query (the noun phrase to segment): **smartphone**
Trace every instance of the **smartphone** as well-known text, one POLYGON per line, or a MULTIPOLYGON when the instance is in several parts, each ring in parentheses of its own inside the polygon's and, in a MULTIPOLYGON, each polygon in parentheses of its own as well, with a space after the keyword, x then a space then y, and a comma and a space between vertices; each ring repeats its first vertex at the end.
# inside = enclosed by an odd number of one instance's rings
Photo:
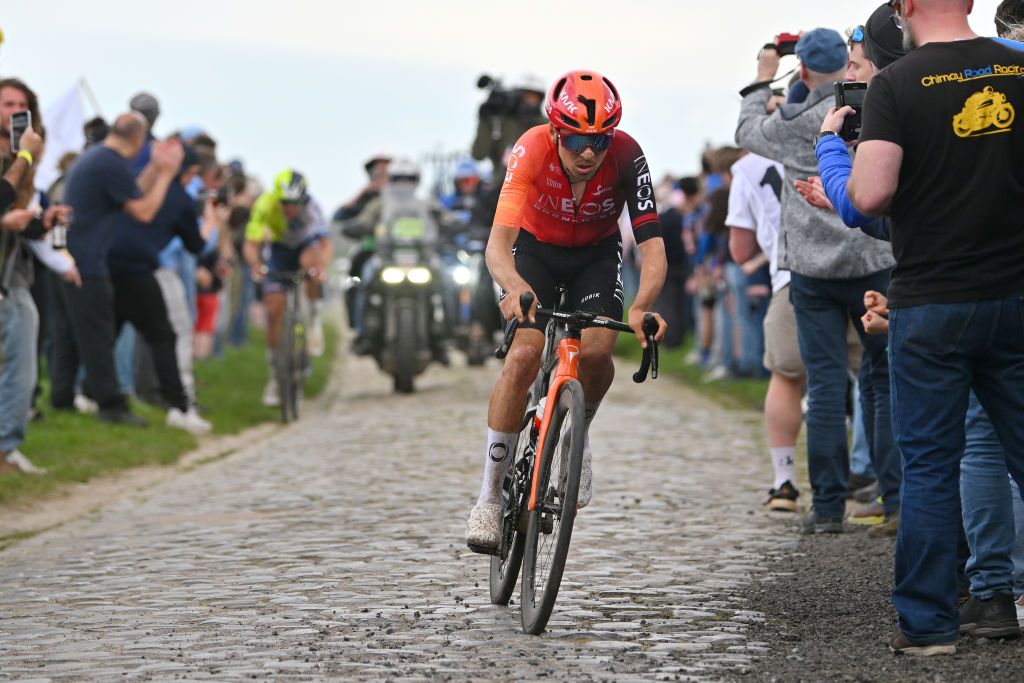
POLYGON ((20 140, 22 135, 31 125, 31 112, 26 110, 24 111, 16 112, 11 115, 11 124, 10 128, 11 144, 12 151, 16 153, 20 150, 20 140))
POLYGON ((854 113, 846 117, 840 134, 841 138, 846 141, 855 141, 859 138, 861 130, 862 112, 867 86, 865 82, 846 81, 834 83, 834 88, 836 107, 841 108, 845 106, 853 107, 854 113))

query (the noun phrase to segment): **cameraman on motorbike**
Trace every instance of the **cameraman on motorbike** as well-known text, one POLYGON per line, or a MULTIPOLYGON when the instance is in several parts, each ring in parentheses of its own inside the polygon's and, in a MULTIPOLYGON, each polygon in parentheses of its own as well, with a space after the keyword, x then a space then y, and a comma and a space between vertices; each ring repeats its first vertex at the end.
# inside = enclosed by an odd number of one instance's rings
POLYGON ((505 89, 500 81, 496 81, 485 75, 478 82, 479 88, 489 88, 488 99, 479 107, 478 128, 471 152, 473 158, 479 160, 490 159, 494 170, 504 169, 503 160, 506 150, 512 147, 524 132, 533 127, 547 122, 542 106, 548 85, 533 74, 522 75, 509 89, 505 89))

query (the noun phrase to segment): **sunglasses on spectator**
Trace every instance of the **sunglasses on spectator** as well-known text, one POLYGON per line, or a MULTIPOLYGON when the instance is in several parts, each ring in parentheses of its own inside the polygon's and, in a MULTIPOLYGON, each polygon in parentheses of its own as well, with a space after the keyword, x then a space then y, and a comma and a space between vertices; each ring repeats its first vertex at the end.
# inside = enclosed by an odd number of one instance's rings
POLYGON ((865 40, 864 26, 857 26, 847 32, 850 42, 855 43, 861 43, 865 40))
POLYGON ((575 154, 582 154, 587 147, 591 147, 596 154, 605 150, 610 146, 613 136, 610 132, 606 134, 575 134, 565 135, 559 134, 559 139, 563 147, 575 154))
POLYGON ((902 0, 888 0, 888 5, 894 12, 892 19, 897 28, 902 30, 903 26, 901 18, 902 6, 902 0))

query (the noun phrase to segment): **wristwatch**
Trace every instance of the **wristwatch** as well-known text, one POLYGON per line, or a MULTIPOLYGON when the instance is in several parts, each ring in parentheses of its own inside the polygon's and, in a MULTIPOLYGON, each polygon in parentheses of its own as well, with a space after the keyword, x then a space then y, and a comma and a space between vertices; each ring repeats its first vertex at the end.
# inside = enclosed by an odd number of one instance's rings
POLYGON ((830 130, 820 131, 814 138, 814 143, 815 149, 822 138, 829 136, 838 136, 838 132, 830 130))

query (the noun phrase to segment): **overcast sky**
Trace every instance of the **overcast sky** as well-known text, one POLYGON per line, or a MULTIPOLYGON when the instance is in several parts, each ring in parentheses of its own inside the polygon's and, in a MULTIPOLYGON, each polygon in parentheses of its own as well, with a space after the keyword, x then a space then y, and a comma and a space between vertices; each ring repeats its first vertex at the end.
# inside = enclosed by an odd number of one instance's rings
MULTIPOLYGON (((0 48, 0 74, 22 76, 39 94, 44 107, 83 76, 93 88, 103 115, 109 118, 125 109, 130 95, 143 88, 158 96, 163 112, 155 131, 161 135, 187 124, 200 123, 219 141, 222 158, 242 157, 250 170, 265 179, 290 164, 309 175, 312 190, 330 211, 362 185, 361 161, 378 150, 416 157, 435 150, 467 150, 475 131, 477 106, 483 98, 474 81, 485 72, 511 79, 523 72, 534 72, 549 82, 572 67, 598 69, 615 82, 624 103, 623 127, 644 146, 656 176, 694 172, 704 142, 727 143, 732 139, 739 99, 735 92, 754 78, 756 51, 777 33, 826 26, 842 31, 864 21, 879 3, 869 0, 848 1, 698 2, 679 0, 591 0, 583 5, 525 0, 498 3, 485 0, 449 0, 354 3, 323 0, 177 0, 170 2, 127 0, 5 0, 0 22, 6 40, 0 48)), ((996 0, 977 0, 971 24, 979 34, 992 35, 996 0)))

